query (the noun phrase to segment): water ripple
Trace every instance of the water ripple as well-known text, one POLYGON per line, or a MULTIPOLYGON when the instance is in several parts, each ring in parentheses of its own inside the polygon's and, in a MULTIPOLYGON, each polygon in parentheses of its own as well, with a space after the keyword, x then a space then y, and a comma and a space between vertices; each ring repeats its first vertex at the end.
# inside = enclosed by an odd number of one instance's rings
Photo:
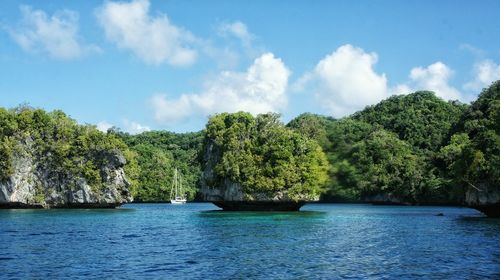
POLYGON ((486 219, 472 209, 445 207, 391 207, 360 205, 305 205, 304 211, 291 213, 233 212, 221 212, 210 204, 189 204, 182 206, 159 204, 133 204, 119 210, 78 210, 0 211, 0 264, 5 278, 51 279, 71 276, 77 279, 91 278, 218 279, 478 279, 500 279, 500 219, 486 219), (441 212, 444 216, 434 216, 441 212))

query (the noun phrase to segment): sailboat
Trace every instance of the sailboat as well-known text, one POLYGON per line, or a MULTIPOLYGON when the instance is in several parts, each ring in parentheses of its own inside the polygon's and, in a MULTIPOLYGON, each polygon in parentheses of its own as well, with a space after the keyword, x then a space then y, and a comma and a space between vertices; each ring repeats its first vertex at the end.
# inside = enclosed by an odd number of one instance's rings
POLYGON ((170 195, 170 200, 171 204, 182 204, 186 203, 186 199, 185 194, 182 190, 182 182, 179 174, 178 173, 177 168, 175 168, 174 173, 170 195))

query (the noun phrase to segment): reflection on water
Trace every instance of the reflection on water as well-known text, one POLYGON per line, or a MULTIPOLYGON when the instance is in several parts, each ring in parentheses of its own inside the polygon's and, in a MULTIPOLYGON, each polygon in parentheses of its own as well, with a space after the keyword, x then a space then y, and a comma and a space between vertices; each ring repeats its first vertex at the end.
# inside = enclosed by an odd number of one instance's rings
POLYGON ((278 218, 312 218, 324 216, 327 214, 323 211, 313 211, 309 210, 301 211, 281 212, 277 211, 270 212, 258 211, 234 211, 212 210, 207 210, 205 211, 200 211, 198 215, 201 217, 226 218, 235 218, 235 219, 248 217, 250 218, 255 217, 278 218))
POLYGON ((446 207, 400 207, 322 204, 306 205, 301 212, 225 212, 208 203, 195 203, 178 206, 167 204, 131 204, 119 209, 71 210, 0 210, 0 264, 2 268, 2 278, 61 278, 70 275, 85 278, 165 278, 218 279, 361 278, 424 278, 447 279, 484 278, 498 279, 500 268, 500 221, 496 219, 485 219, 476 211, 464 208, 446 207), (441 212, 445 216, 435 216, 441 212))

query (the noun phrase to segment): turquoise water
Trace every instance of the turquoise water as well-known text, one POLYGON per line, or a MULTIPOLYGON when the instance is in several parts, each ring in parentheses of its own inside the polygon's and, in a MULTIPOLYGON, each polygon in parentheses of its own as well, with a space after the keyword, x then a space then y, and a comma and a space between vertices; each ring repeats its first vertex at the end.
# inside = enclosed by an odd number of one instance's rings
POLYGON ((500 220, 483 218, 477 211, 465 208, 443 207, 409 207, 325 204, 305 205, 299 213, 236 213, 216 211, 216 207, 207 203, 194 203, 179 206, 164 204, 131 204, 115 210, 0 210, 0 279, 108 278, 187 279, 374 279, 384 278, 397 279, 500 279, 500 220), (445 216, 434 216, 441 212, 445 216))

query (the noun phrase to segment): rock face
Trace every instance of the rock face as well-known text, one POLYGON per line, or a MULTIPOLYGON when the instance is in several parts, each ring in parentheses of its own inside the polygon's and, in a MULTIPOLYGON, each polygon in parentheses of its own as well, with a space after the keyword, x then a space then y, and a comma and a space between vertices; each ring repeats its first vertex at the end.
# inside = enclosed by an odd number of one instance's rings
POLYGON ((465 203, 470 207, 474 208, 482 212, 489 217, 500 218, 500 189, 497 185, 496 187, 485 183, 481 183, 483 184, 478 184, 474 187, 469 188, 466 193, 465 203))
POLYGON ((100 169, 100 175, 102 179, 102 183, 98 188, 90 186, 83 176, 64 174, 53 170, 44 162, 37 161, 33 154, 32 144, 29 140, 20 145, 12 160, 13 173, 9 178, 0 182, 0 208, 109 208, 118 206, 123 203, 133 201, 128 188, 129 184, 123 169, 126 161, 120 151, 116 150, 104 152, 99 155, 107 164, 100 169))

